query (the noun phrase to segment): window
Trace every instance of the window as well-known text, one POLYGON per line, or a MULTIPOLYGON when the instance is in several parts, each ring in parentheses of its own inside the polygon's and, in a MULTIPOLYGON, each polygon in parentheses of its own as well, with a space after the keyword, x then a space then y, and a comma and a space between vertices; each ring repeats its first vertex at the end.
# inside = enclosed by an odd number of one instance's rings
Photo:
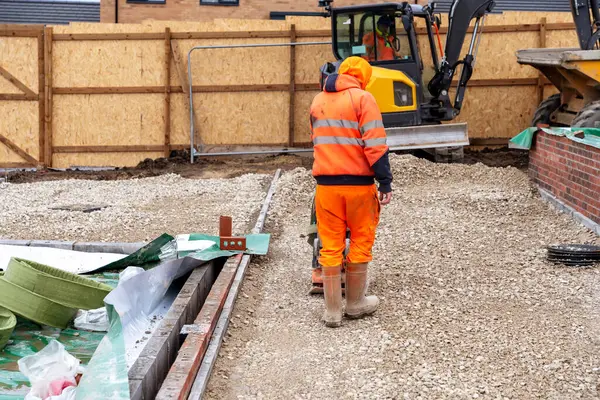
POLYGON ((239 6, 239 0, 200 0, 200 5, 207 5, 226 6, 239 6))
POLYGON ((405 30, 400 17, 395 18, 394 13, 376 12, 350 13, 339 14, 336 18, 336 27, 335 50, 339 59, 344 59, 350 56, 360 56, 372 62, 405 60, 410 61, 414 60, 409 38, 405 30))

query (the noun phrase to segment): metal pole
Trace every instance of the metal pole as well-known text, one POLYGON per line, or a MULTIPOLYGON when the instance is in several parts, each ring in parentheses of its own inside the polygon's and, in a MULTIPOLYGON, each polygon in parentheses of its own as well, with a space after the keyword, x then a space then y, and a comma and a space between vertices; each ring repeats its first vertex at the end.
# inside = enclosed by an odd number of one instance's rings
POLYGON ((233 152, 220 152, 198 153, 195 155, 199 156, 203 156, 207 157, 214 156, 219 156, 242 155, 250 155, 273 154, 279 154, 283 153, 288 154, 313 152, 313 148, 307 148, 309 149, 303 148, 305 149, 290 149, 268 150, 247 151, 233 152))
POLYGON ((477 18, 475 24, 469 48, 468 53, 472 55, 478 34, 479 24, 480 24, 480 20, 481 19, 477 18))
MULTIPOLYGON (((273 47, 299 46, 320 45, 330 45, 332 42, 296 42, 292 43, 279 43, 251 44, 229 45, 196 46, 189 50, 187 59, 188 61, 188 74, 190 113, 190 162, 194 164, 194 130, 193 105, 193 87, 191 61, 191 53, 196 50, 205 49, 217 49, 240 48, 273 47)), ((251 154, 272 154, 274 153, 248 152, 234 152, 230 153, 198 153, 197 155, 207 156, 216 154, 221 155, 241 155, 250 153, 251 154)), ((291 151, 278 151, 275 153, 288 152, 293 152, 291 151)))
POLYGON ((483 31, 485 23, 485 20, 487 15, 484 15, 481 22, 480 30, 478 35, 476 47, 475 46, 474 58, 472 66, 474 69, 476 61, 480 43, 482 35, 483 35, 483 31))
MULTIPOLYGON (((190 108, 189 112, 190 116, 190 161, 193 165, 194 161, 194 132, 195 126, 194 128, 193 107, 193 99, 192 78, 191 59, 191 55, 193 48, 188 52, 188 74, 189 96, 189 100, 190 108)), ((169 121, 166 123, 170 123, 169 121)))

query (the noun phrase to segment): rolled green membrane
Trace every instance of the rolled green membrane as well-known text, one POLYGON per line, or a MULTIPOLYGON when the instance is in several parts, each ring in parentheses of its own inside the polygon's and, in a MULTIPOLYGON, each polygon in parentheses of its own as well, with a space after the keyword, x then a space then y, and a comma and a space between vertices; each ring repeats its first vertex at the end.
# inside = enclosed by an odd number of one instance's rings
POLYGON ((25 289, 6 280, 6 277, 0 277, 0 306, 4 307, 16 314, 22 317, 42 325, 46 325, 63 329, 67 327, 69 323, 77 313, 77 308, 72 308, 25 289))
POLYGON ((63 305, 73 308, 86 310, 99 308, 104 305, 103 300, 111 290, 110 286, 64 271, 31 261, 16 258, 12 258, 6 270, 4 279, 13 284, 63 305))
POLYGON ((0 307, 0 350, 5 346, 9 339, 16 325, 16 318, 14 314, 9 310, 3 307, 0 307))

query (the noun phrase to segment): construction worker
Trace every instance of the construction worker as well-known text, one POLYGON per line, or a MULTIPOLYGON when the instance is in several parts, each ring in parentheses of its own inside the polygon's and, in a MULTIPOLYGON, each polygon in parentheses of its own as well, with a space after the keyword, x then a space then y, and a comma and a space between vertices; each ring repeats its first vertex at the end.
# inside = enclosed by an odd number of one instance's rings
POLYGON ((392 175, 388 156, 389 152, 381 114, 373 96, 365 90, 372 73, 372 67, 365 59, 358 57, 349 57, 341 63, 338 74, 328 75, 322 92, 315 97, 310 108, 311 136, 314 147, 313 175, 317 183, 315 202, 317 228, 322 244, 319 260, 322 274, 325 308, 323 319, 328 327, 341 326, 342 312, 341 270, 347 227, 350 231, 350 245, 347 257, 345 291, 346 302, 345 315, 350 318, 360 318, 376 311, 380 300, 375 296, 365 296, 367 284, 367 265, 372 259, 372 248, 379 219, 381 205, 388 204, 392 197, 392 175), (375 184, 376 179, 379 183, 379 188, 375 184))
POLYGON ((368 61, 380 61, 395 60, 396 54, 392 44, 395 38, 389 34, 390 28, 393 24, 393 19, 387 15, 383 15, 378 19, 376 29, 375 27, 375 32, 370 32, 363 36, 363 43, 366 47, 368 61), (377 46, 376 51, 375 50, 375 37, 377 46))

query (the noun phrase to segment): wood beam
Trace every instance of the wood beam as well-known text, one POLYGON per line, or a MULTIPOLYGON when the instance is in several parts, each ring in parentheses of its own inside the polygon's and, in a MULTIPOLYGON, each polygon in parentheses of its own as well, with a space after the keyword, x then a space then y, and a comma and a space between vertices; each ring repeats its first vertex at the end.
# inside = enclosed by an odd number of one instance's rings
POLYGON ((4 169, 19 168, 35 168, 36 166, 37 165, 27 163, 13 162, 0 162, 0 168, 4 169))
POLYGON ((44 160, 46 165, 50 167, 52 166, 53 132, 53 76, 53 70, 52 66, 53 56, 53 27, 49 27, 45 29, 44 61, 45 79, 44 89, 45 93, 44 132, 45 136, 44 141, 44 160))
MULTIPOLYGON (((295 134, 294 130, 295 124, 295 86, 296 64, 296 46, 290 46, 290 70, 289 93, 289 112, 288 117, 289 121, 288 136, 288 146, 292 147, 294 142, 295 134)), ((295 25, 292 23, 290 33, 290 43, 296 42, 296 32, 295 25)))
POLYGON ((36 97, 36 93, 31 90, 27 86, 8 71, 4 67, 0 66, 0 76, 4 77, 7 80, 26 95, 30 97, 36 97))
MULTIPOLYGON (((539 34, 539 48, 547 48, 547 18, 543 17, 541 20, 539 34)), ((544 100, 544 81, 545 77, 541 70, 538 74, 537 93, 538 91, 538 105, 544 100)))
MULTIPOLYGON (((53 94, 57 95, 70 94, 161 94, 165 92, 164 86, 138 86, 136 87, 78 87, 74 88, 58 87, 53 88, 53 94)), ((279 91, 284 92, 290 89, 290 84, 253 84, 249 85, 194 85, 192 89, 194 93, 248 92, 266 92, 279 91)), ((471 79, 468 84, 471 87, 517 86, 536 85, 538 81, 537 78, 516 78, 512 79, 471 79)), ((317 83, 294 83, 294 91, 319 91, 321 86, 317 83)), ((170 86, 170 93, 188 93, 189 88, 180 86, 170 86)), ((549 84, 549 81, 545 80, 543 84, 549 84)), ((185 76, 187 81, 187 73, 185 76)))
POLYGON ((164 152, 164 145, 125 145, 121 146, 117 145, 111 146, 99 146, 93 145, 87 146, 53 146, 53 153, 105 153, 142 152, 164 152))
POLYGON ((29 96, 24 94, 18 93, 14 93, 9 94, 0 94, 0 100, 11 101, 36 101, 40 98, 37 94, 34 96, 29 96))
POLYGON ((11 150, 17 154, 26 161, 31 164, 36 165, 38 164, 38 161, 22 149, 12 141, 6 137, 4 135, 0 134, 0 143, 2 143, 11 150))
POLYGON ((171 32, 169 27, 165 28, 164 41, 165 52, 164 57, 165 57, 164 64, 165 81, 164 86, 164 121, 165 125, 164 136, 164 156, 169 157, 170 153, 171 131, 171 109, 170 100, 171 86, 170 81, 171 67, 170 69, 171 61, 171 56, 172 52, 171 47, 171 32))
MULTIPOLYGON (((171 39, 171 47, 173 55, 173 59, 177 70, 180 82, 181 88, 184 94, 186 110, 189 110, 192 99, 190 99, 189 92, 189 88, 190 82, 188 82, 188 76, 186 72, 186 58, 184 58, 181 52, 177 41, 171 39)), ((193 133, 195 146, 198 144, 202 145, 202 142, 199 131, 199 120, 196 112, 192 109, 191 113, 194 120, 194 131, 193 133)))
POLYGON ((182 32, 172 33, 172 39, 223 39, 221 38, 232 39, 257 38, 290 38, 290 31, 229 31, 227 32, 182 32))
POLYGON ((79 34, 55 34, 53 38, 56 41, 68 41, 83 40, 87 41, 110 40, 157 40, 164 39, 164 33, 81 33, 79 34))

